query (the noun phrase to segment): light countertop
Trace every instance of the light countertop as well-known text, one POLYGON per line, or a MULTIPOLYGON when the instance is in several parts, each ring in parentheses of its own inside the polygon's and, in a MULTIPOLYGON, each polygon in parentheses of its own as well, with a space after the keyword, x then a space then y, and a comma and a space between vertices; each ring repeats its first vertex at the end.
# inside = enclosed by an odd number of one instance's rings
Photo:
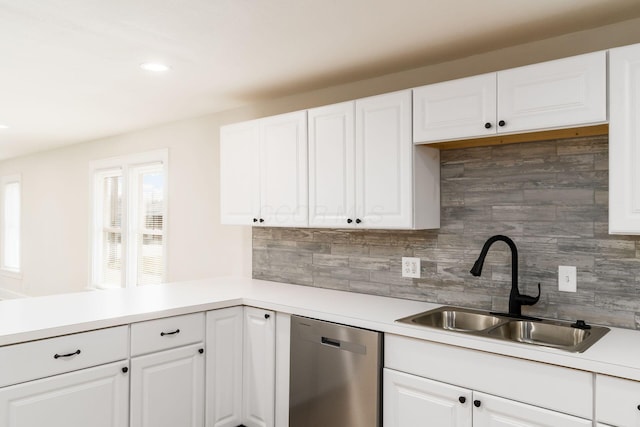
POLYGON ((441 306, 436 304, 346 292, 242 278, 217 278, 211 279, 124 289, 86 292, 0 301, 0 346, 176 315, 240 305, 249 305, 286 313, 299 315, 421 339, 572 368, 611 375, 640 381, 640 331, 614 328, 584 353, 569 353, 556 349, 508 342, 398 323, 394 320, 441 306))

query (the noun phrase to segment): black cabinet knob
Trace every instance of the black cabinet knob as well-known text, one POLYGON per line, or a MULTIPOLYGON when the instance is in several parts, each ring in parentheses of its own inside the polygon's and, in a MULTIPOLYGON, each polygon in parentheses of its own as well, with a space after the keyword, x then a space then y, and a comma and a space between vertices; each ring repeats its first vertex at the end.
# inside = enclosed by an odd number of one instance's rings
POLYGON ((201 354, 205 353, 204 352, 204 350, 205 349, 202 348, 198 349, 198 352, 201 354))
POLYGON ((259 221, 261 223, 265 222, 264 221, 264 219, 260 218, 259 221))
POLYGON ((489 129, 493 126, 492 125, 490 122, 486 122, 488 123, 485 123, 484 127, 487 129, 489 129))
POLYGON ((347 223, 350 224, 354 221, 353 220, 349 218, 348 220, 347 218, 347 223))
POLYGON ((356 219, 356 223, 359 224, 362 222, 360 219, 356 219))
POLYGON ((464 396, 460 396, 459 399, 458 399, 461 404, 464 404, 466 402, 466 398, 464 396))
POLYGON ((253 222, 255 223, 259 221, 258 220, 257 218, 253 218, 253 222))
POLYGON ((123 367, 122 370, 123 373, 127 373, 129 369, 128 367, 123 367))
POLYGON ((264 318, 267 319, 271 318, 270 317, 270 314, 264 314, 264 318))
POLYGON ((640 412, 640 405, 638 405, 637 408, 640 412))
POLYGON ((474 400, 474 406, 478 408, 481 406, 481 401, 479 400, 474 400))
POLYGON ((504 127, 506 124, 507 123, 503 120, 500 120, 498 123, 498 124, 500 127, 504 127))

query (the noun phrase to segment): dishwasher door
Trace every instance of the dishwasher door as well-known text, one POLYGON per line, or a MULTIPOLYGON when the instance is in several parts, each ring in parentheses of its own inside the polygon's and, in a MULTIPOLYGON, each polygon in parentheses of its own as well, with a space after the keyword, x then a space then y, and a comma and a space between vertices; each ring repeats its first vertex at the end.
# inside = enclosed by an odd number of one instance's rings
POLYGON ((295 316, 291 316, 290 414, 289 427, 379 427, 381 423, 381 405, 382 333, 295 316))

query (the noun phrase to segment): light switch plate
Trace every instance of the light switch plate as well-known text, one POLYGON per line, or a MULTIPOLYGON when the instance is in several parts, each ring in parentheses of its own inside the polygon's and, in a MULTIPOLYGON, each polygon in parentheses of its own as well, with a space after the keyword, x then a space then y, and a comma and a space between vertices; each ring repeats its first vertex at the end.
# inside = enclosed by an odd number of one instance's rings
POLYGON ((416 278, 420 278, 420 258, 416 257, 402 257, 402 277, 416 278))
POLYGON ((559 291, 568 292, 577 292, 577 270, 575 266, 559 266, 558 273, 558 287, 559 291))

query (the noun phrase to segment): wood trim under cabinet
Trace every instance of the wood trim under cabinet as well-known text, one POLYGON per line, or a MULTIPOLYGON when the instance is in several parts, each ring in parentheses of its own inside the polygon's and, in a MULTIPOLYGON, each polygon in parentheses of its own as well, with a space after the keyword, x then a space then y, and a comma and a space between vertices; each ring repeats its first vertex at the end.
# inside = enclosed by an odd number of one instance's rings
POLYGON ((501 135, 464 140, 434 143, 428 145, 441 150, 445 150, 474 147, 500 145, 548 140, 601 135, 606 135, 609 131, 609 124, 602 124, 600 125, 588 126, 584 127, 543 131, 505 135, 501 135))

